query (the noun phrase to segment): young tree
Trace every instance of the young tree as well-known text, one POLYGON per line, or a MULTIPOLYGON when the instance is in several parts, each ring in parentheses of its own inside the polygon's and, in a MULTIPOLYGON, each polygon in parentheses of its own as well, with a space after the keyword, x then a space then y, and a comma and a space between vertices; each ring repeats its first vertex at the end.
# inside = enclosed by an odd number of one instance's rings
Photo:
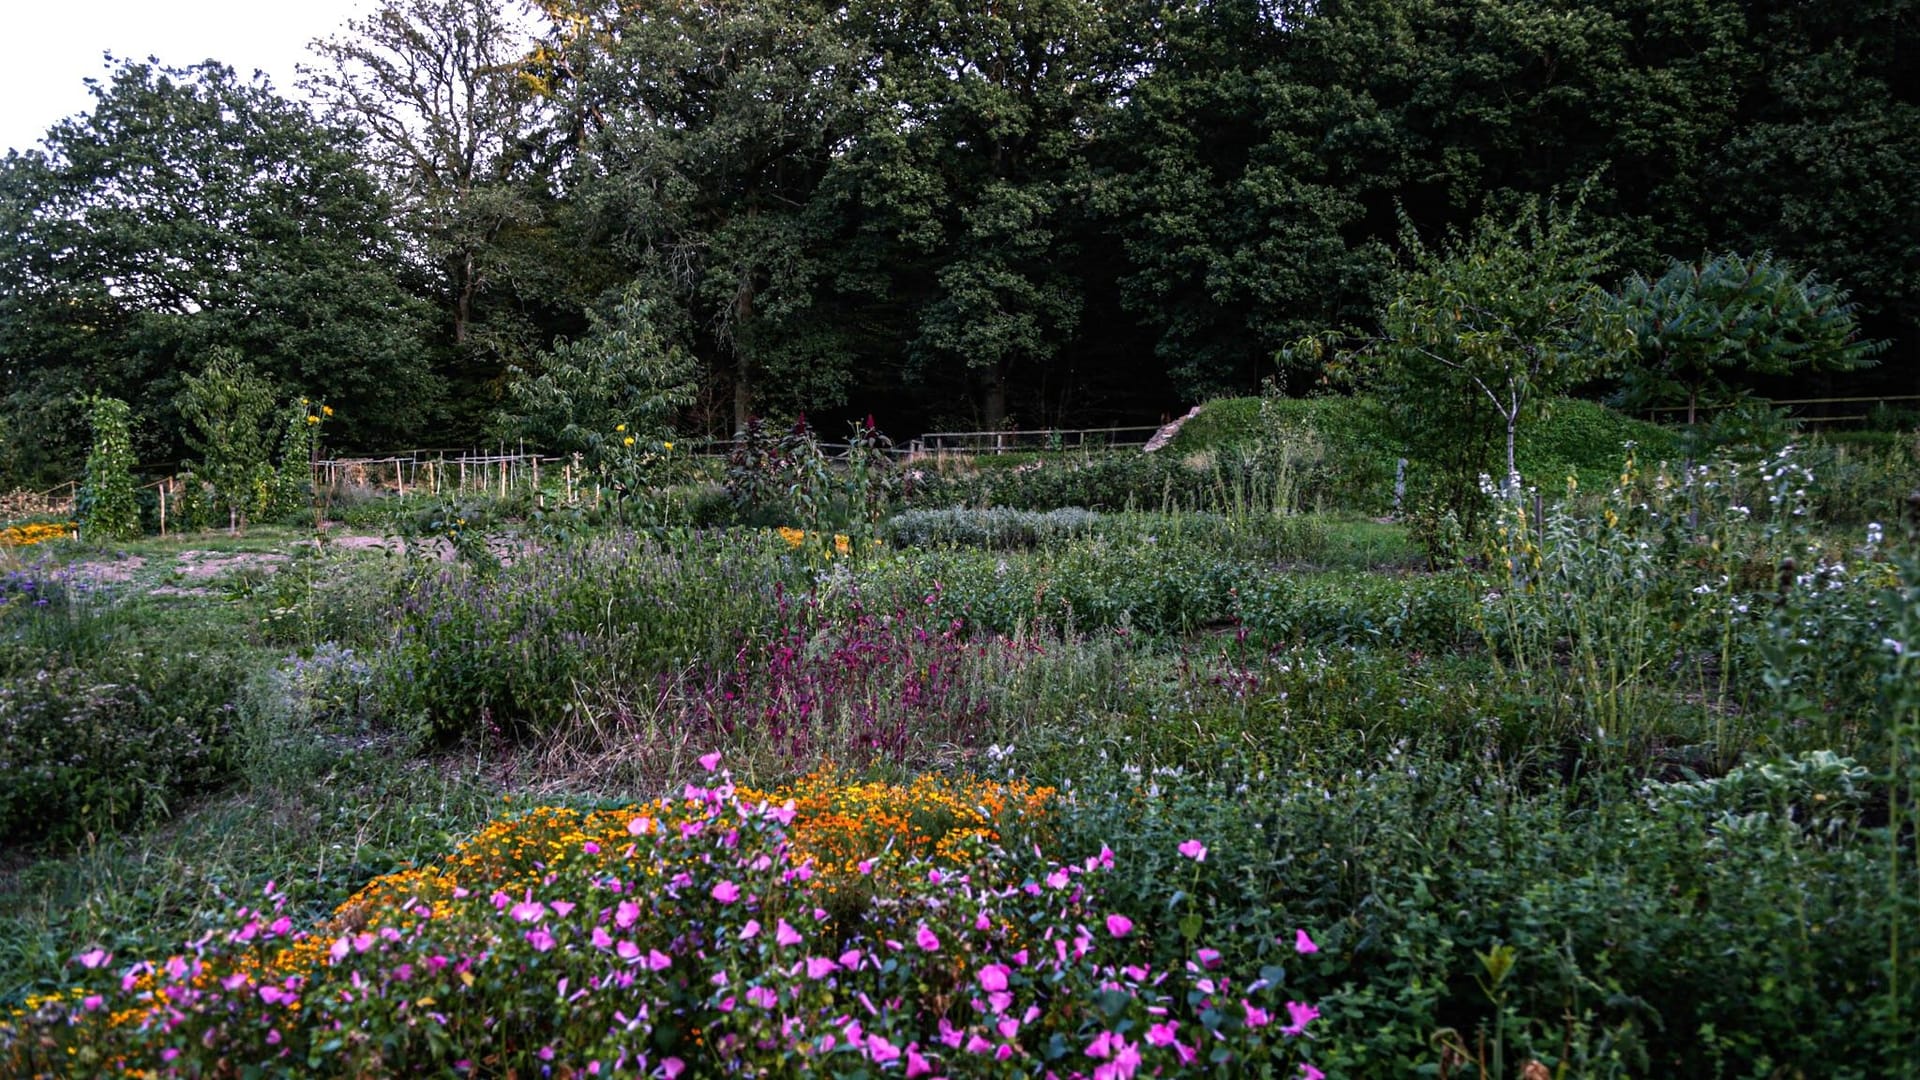
MULTIPOLYGON (((1593 279, 1605 268, 1611 249, 1580 228, 1578 200, 1565 209, 1528 197, 1509 221, 1483 217, 1469 236, 1454 235, 1440 252, 1427 248, 1409 226, 1404 234, 1413 262, 1400 276, 1395 296, 1383 314, 1382 339, 1377 346, 1378 384, 1398 427, 1415 447, 1457 440, 1490 421, 1504 439, 1503 491, 1515 493, 1520 481, 1516 452, 1521 428, 1548 400, 1599 373, 1627 338, 1625 322, 1593 279)), ((1456 490, 1477 476, 1454 476, 1456 490)))
POLYGON ((628 441, 671 439, 674 414, 695 401, 697 370, 692 357, 662 336, 654 322, 654 303, 637 286, 630 288, 610 316, 592 315, 593 332, 581 340, 561 343, 545 357, 537 373, 516 369, 508 389, 510 405, 499 421, 504 434, 555 450, 584 453, 597 461, 628 441))
POLYGON ((1863 340, 1847 293, 1764 253, 1756 256, 1720 255, 1697 264, 1674 260, 1656 280, 1635 274, 1622 287, 1614 303, 1632 333, 1623 371, 1627 400, 1636 405, 1684 400, 1688 425, 1694 425, 1701 402, 1717 403, 1729 394, 1732 374, 1783 376, 1797 370, 1852 370, 1867 366, 1886 343, 1863 340))
POLYGON ((187 375, 177 404, 190 426, 185 439, 201 456, 200 471, 228 512, 231 531, 241 531, 250 517, 265 510, 271 501, 272 472, 268 426, 274 409, 272 386, 234 350, 216 349, 198 374, 187 375))

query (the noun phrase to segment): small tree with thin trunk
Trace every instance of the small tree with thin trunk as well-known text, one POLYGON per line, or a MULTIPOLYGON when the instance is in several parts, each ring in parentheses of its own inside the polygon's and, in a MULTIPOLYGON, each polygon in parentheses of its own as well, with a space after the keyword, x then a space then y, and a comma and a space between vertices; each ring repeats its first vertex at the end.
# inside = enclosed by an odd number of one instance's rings
POLYGON ((1552 398, 1604 371, 1613 352, 1628 341, 1625 322, 1593 279, 1604 270, 1613 248, 1580 229, 1578 199, 1566 208, 1528 198, 1510 219, 1482 218, 1469 236, 1453 235, 1441 251, 1428 248, 1409 225, 1403 235, 1412 258, 1383 317, 1383 334, 1374 351, 1375 382, 1394 424, 1416 457, 1450 463, 1452 497, 1465 497, 1495 462, 1460 459, 1453 447, 1489 444, 1487 425, 1504 444, 1503 492, 1519 490, 1517 447, 1522 427, 1552 398))

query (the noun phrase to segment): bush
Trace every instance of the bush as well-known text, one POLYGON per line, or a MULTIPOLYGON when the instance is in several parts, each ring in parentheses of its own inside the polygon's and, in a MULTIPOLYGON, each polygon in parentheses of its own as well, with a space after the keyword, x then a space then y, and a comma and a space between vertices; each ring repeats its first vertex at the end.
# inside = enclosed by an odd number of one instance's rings
POLYGON ((220 660, 135 654, 106 671, 52 666, 0 679, 0 771, 8 780, 0 789, 0 841, 70 843, 117 828, 147 825, 166 816, 179 797, 210 789, 232 768, 233 698, 239 682, 237 670, 220 660))

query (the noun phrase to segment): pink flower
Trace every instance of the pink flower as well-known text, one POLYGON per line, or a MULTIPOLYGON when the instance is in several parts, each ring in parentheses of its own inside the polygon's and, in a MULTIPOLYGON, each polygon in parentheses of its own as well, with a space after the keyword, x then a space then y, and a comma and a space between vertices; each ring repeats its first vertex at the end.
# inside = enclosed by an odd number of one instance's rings
POLYGON ((783 918, 777 921, 775 938, 778 945, 785 947, 790 947, 798 945, 803 941, 802 935, 783 918))
POLYGON ((1207 847, 1196 839, 1188 839, 1177 846, 1180 854, 1197 862, 1204 862, 1208 852, 1207 847))
POLYGON ((941 943, 937 936, 923 923, 917 929, 915 939, 917 946, 926 951, 936 951, 940 949, 941 943))
POLYGON ((661 1062, 661 1072, 666 1080, 675 1080, 686 1068, 685 1062, 676 1057, 668 1057, 661 1062))
POLYGON ((729 880, 724 880, 712 887, 711 896, 722 904, 731 904, 737 901, 740 895, 739 887, 729 880))
POLYGON ((1319 952, 1319 946, 1312 940, 1304 929, 1296 929, 1295 949, 1298 954, 1310 954, 1319 952))
POLYGON ((1295 1036, 1303 1034, 1308 1024, 1320 1015, 1319 1010, 1312 1005, 1294 1001, 1288 1001, 1286 1007, 1293 1022, 1281 1029, 1282 1035, 1295 1036))
POLYGON ((603 950, 610 949, 614 943, 610 934, 602 927, 596 926, 591 933, 590 942, 595 948, 603 950))
POLYGON ((1221 954, 1215 949, 1203 947, 1197 951, 1197 958, 1201 966, 1207 970, 1213 970, 1218 968, 1222 962, 1221 954))
POLYGON ((555 939, 543 928, 537 928, 525 934, 525 939, 538 951, 544 952, 552 949, 555 944, 555 939))
POLYGON ((793 800, 789 800, 780 807, 768 810, 765 816, 783 826, 790 826, 796 815, 796 807, 793 800))
POLYGON ((617 907, 615 917, 616 926, 622 929, 631 928, 637 921, 640 914, 640 908, 638 904, 632 901, 622 901, 617 907))
POLYGON ((577 905, 569 901, 558 900, 552 902, 549 906, 556 915, 561 918, 567 918, 577 905))
POLYGON ((528 922, 536 922, 543 918, 547 912, 546 906, 539 902, 529 900, 514 905, 510 912, 510 916, 517 921, 528 922))
POLYGON ((1177 1041, 1177 1020, 1150 1025, 1144 1040, 1150 1045, 1160 1047, 1171 1045, 1177 1041))
POLYGON ((753 986, 747 990, 746 995, 747 1001, 754 1006, 771 1011, 777 1005, 778 995, 774 990, 761 986, 753 986))
POLYGON ((1326 1074, 1308 1063, 1301 1063, 1300 1067, 1302 1074, 1303 1080, 1325 1080, 1326 1074))
POLYGON ((809 956, 805 962, 806 974, 809 979, 818 980, 838 969, 839 965, 829 958, 809 956))
POLYGON ((646 966, 653 971, 661 971, 671 966, 672 962, 671 957, 657 949, 651 949, 646 959, 646 966))
POLYGON ((703 769, 708 772, 714 772, 718 770, 722 757, 721 752, 715 751, 701 756, 698 760, 703 769))
POLYGON ((870 1034, 867 1038, 866 1054, 876 1063, 883 1064, 897 1060, 901 1055, 900 1050, 884 1037, 876 1034, 870 1034))
POLYGON ((1127 936, 1132 932, 1134 925, 1128 917, 1118 914, 1111 914, 1106 917, 1106 927, 1110 935, 1117 938, 1127 936))
POLYGON ((750 940, 757 936, 761 929, 761 925, 756 919, 749 919, 745 924, 739 934, 740 940, 750 940))
POLYGON ((990 992, 998 992, 1007 990, 1009 977, 1011 970, 1004 965, 994 964, 984 968, 978 973, 977 977, 982 988, 990 992))
POLYGON ((596 842, 588 841, 581 846, 584 853, 592 855, 598 855, 601 851, 601 847, 596 842))
POLYGON ((1271 1013, 1242 999, 1241 1003, 1246 1013, 1246 1023, 1249 1028, 1256 1028, 1266 1026, 1271 1020, 1271 1013))
POLYGON ((933 1071, 933 1067, 927 1058, 911 1044, 906 1051, 906 1066, 905 1075, 910 1079, 923 1076, 933 1071))
POLYGON ((1111 1056, 1115 1048, 1115 1044, 1118 1040, 1114 1034, 1102 1029, 1085 1051, 1086 1056, 1098 1059, 1105 1059, 1111 1056))
POLYGON ((83 1000, 83 1009, 88 1012, 97 1011, 104 1006, 104 999, 99 995, 88 995, 83 1000))
POLYGON ((638 947, 633 941, 622 939, 617 944, 615 950, 617 955, 623 960, 631 962, 637 959, 640 954, 638 947))
POLYGON ((351 943, 348 937, 344 936, 335 940, 329 950, 329 955, 334 964, 342 961, 348 956, 351 949, 351 943))
POLYGON ((80 955, 77 960, 84 967, 90 970, 99 968, 112 960, 111 954, 104 949, 94 948, 80 955))
POLYGON ((628 832, 632 835, 638 836, 650 833, 654 830, 654 824, 651 818, 644 816, 640 816, 631 820, 628 825, 628 832))

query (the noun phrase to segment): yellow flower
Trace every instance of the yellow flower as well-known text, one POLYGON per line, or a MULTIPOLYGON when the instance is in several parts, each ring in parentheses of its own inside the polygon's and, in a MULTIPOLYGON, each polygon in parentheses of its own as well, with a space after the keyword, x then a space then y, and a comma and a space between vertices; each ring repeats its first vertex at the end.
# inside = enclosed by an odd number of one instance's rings
POLYGON ((322 406, 322 414, 327 417, 334 415, 334 410, 329 406, 322 406))
POLYGON ((616 433, 623 433, 627 431, 627 427, 624 423, 616 425, 616 433))
POLYGON ((665 450, 670 451, 673 449, 674 445, 672 441, 666 441, 663 445, 665 450))
POLYGON ((635 440, 632 436, 628 436, 623 440, 623 444, 628 447, 635 445, 635 440))

